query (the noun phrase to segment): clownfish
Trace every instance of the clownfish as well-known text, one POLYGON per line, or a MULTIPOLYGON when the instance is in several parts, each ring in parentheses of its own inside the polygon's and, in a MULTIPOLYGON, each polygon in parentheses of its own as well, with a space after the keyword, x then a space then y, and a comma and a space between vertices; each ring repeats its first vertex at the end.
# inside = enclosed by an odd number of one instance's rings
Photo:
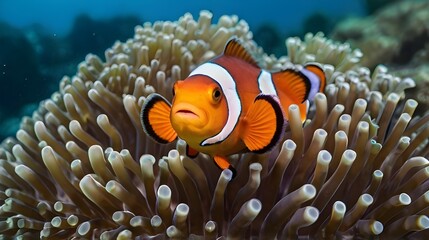
POLYGON ((306 120, 309 103, 314 97, 316 93, 324 89, 326 80, 324 72, 319 66, 312 64, 305 65, 302 69, 287 69, 273 73, 261 69, 256 62, 237 39, 231 39, 227 43, 222 54, 195 68, 186 79, 175 82, 173 89, 173 99, 171 104, 161 95, 154 93, 148 96, 142 107, 141 120, 145 133, 160 143, 169 143, 181 137, 187 144, 186 151, 188 156, 195 157, 200 152, 210 155, 221 170, 230 169, 234 176, 236 172, 227 159, 229 155, 249 151, 257 153, 263 153, 271 149, 280 141, 285 130, 285 123, 288 118, 287 109, 292 103, 299 106, 302 123, 306 120))

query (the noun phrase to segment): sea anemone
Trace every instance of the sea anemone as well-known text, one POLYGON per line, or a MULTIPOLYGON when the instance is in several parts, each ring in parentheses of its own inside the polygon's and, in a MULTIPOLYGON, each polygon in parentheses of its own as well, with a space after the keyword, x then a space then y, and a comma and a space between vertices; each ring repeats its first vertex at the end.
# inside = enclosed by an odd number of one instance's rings
MULTIPOLYGON (((217 24, 211 24, 212 14, 203 10, 196 22, 189 13, 175 22, 158 22, 136 27, 134 38, 124 43, 118 43, 106 51, 106 61, 89 54, 72 79, 65 77, 61 82, 59 91, 43 102, 31 118, 24 118, 16 137, 5 140, 0 149, 0 232, 4 237, 53 239, 74 238, 124 239, 139 238, 198 238, 215 239, 222 236, 234 239, 257 237, 262 239, 283 238, 367 238, 378 236, 387 239, 404 237, 427 238, 429 197, 429 148, 427 139, 429 135, 428 116, 412 117, 417 104, 413 99, 402 100, 404 90, 414 83, 409 79, 401 80, 388 74, 385 67, 380 66, 371 74, 369 70, 355 66, 348 61, 324 61, 339 58, 302 48, 297 49, 303 54, 313 55, 318 62, 324 66, 330 83, 324 93, 317 94, 307 122, 302 126, 297 105, 289 107, 289 120, 285 139, 271 152, 260 155, 250 153, 234 155, 229 158, 239 172, 234 180, 230 170, 220 171, 205 154, 190 160, 185 154, 185 143, 180 140, 174 144, 160 145, 149 139, 142 130, 139 113, 146 96, 155 91, 168 98, 172 98, 171 87, 175 80, 184 78, 198 64, 220 53, 225 42, 232 36, 238 37, 263 62, 262 66, 272 69, 294 62, 295 57, 275 59, 264 54, 252 40, 247 24, 235 16, 222 16, 217 24)), ((355 50, 343 49, 341 59, 352 59, 359 56, 355 50)), ((333 51, 339 46, 320 35, 315 36, 333 51)), ((308 36, 301 46, 306 46, 314 36, 308 36)), ((288 48, 296 47, 288 40, 288 48)))

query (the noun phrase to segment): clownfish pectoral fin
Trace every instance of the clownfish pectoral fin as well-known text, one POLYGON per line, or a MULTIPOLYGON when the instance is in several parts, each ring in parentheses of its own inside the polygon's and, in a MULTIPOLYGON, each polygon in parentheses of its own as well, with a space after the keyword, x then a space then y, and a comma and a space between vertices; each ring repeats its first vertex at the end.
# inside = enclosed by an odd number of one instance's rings
POLYGON ((173 128, 170 121, 170 114, 171 106, 165 98, 158 94, 152 92, 147 98, 143 105, 141 113, 141 120, 145 133, 147 134, 155 140, 160 143, 168 143, 173 141, 177 138, 177 134, 173 128))
POLYGON ((284 131, 284 123, 285 121, 284 114, 277 96, 259 94, 256 98, 245 117, 243 122, 245 125, 243 129, 242 138, 246 146, 251 152, 262 153, 267 151, 274 147, 281 138, 284 131))
POLYGON ((229 162, 225 157, 218 156, 214 156, 213 158, 217 166, 222 170, 228 169, 231 170, 232 174, 233 174, 232 179, 235 178, 236 174, 236 170, 229 162))
POLYGON ((239 40, 235 38, 231 38, 227 43, 225 47, 224 52, 223 54, 226 56, 230 56, 238 58, 258 68, 259 68, 258 64, 257 63, 251 55, 239 41, 239 40))
POLYGON ((186 147, 186 155, 191 158, 196 158, 198 156, 199 152, 191 147, 187 144, 186 147))

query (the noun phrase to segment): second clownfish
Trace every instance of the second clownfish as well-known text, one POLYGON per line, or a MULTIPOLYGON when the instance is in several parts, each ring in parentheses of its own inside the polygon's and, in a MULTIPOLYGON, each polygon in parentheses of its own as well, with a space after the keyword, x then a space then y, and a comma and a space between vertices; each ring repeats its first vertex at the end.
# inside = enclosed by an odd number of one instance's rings
POLYGON ((221 169, 231 169, 235 176, 235 170, 228 161, 227 156, 245 151, 260 153, 268 151, 280 141, 284 132, 285 121, 288 119, 287 110, 292 103, 299 106, 302 121, 305 121, 309 105, 315 94, 324 89, 326 79, 323 71, 319 66, 310 64, 299 70, 293 69, 288 69, 273 73, 260 69, 256 62, 241 44, 235 39, 231 39, 226 45, 223 54, 197 67, 186 79, 178 81, 174 84, 174 97, 171 105, 162 95, 154 93, 148 96, 143 106, 141 116, 144 129, 147 134, 160 143, 170 143, 179 137, 187 142, 187 155, 193 158, 200 152, 210 155, 221 169))

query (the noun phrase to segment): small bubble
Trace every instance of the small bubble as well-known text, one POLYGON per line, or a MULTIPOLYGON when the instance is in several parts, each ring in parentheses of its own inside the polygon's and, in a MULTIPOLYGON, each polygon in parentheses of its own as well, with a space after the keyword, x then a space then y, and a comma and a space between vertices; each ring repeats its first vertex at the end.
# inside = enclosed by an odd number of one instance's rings
POLYGON ((91 34, 93 35, 94 36, 95 36, 95 32, 91 34))
POLYGON ((55 33, 52 35, 55 37, 58 35, 55 33))

